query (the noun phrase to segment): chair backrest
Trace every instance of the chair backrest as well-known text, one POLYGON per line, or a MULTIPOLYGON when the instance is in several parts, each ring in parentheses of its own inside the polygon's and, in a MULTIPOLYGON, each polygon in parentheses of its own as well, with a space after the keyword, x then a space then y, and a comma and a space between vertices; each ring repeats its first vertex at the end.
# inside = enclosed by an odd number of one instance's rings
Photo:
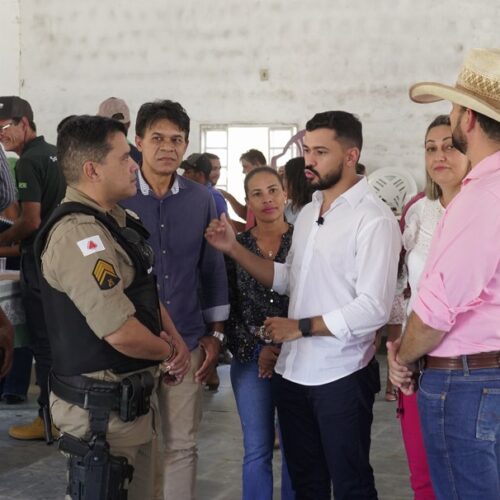
POLYGON ((407 171, 401 168, 384 167, 376 170, 368 176, 367 181, 381 199, 386 203, 397 216, 401 215, 402 209, 409 200, 417 194, 418 188, 413 176, 407 171))
POLYGON ((288 141, 283 150, 280 154, 273 156, 270 162, 270 166, 277 169, 277 160, 281 157, 285 155, 289 148, 291 148, 294 144, 297 148, 297 156, 303 156, 303 138, 305 134, 305 129, 298 132, 288 141))

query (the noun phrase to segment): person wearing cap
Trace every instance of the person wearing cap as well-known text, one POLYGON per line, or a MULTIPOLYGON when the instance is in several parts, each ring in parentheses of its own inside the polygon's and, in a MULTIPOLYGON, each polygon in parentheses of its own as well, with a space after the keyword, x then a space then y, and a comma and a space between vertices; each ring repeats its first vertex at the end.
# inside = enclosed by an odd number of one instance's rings
POLYGON ((136 122, 136 143, 143 156, 143 164, 138 173, 138 193, 121 204, 140 216, 151 236, 149 240, 155 252, 154 270, 157 276, 159 296, 191 352, 191 369, 181 384, 175 387, 160 386, 159 396, 164 448, 164 470, 163 492, 165 500, 193 499, 195 495, 197 456, 197 438, 202 412, 202 388, 218 359, 220 350, 224 342, 223 325, 229 314, 227 279, 223 255, 204 241, 204 231, 216 214, 213 198, 206 188, 181 176, 177 172, 189 143, 190 118, 180 103, 164 100, 144 103, 139 110, 136 122))
MULTIPOLYGON (((114 119, 121 122, 126 128, 128 134, 131 122, 130 115, 130 111, 128 106, 124 100, 116 97, 111 97, 100 103, 97 115, 114 119)), ((135 145, 129 141, 129 145, 131 149, 130 155, 135 162, 140 166, 142 163, 142 155, 135 145)))
POLYGON ((227 204, 220 191, 213 187, 210 181, 210 175, 212 168, 211 162, 206 153, 194 153, 181 163, 181 168, 184 168, 184 177, 203 185, 206 186, 212 195, 216 206, 217 217, 218 219, 222 213, 228 214, 227 204))
POLYGON ((18 196, 20 207, 20 216, 10 228, 0 234, 0 246, 8 245, 14 242, 20 242, 21 250, 21 267, 20 283, 28 330, 32 338, 37 383, 40 389, 39 402, 39 415, 31 424, 12 426, 9 430, 9 436, 18 439, 43 439, 45 435, 42 416, 44 408, 48 408, 49 401, 48 390, 48 376, 51 364, 50 350, 45 322, 33 249, 33 244, 38 231, 64 196, 66 186, 64 178, 57 164, 56 147, 46 142, 43 136, 37 136, 32 109, 27 101, 17 96, 2 96, 0 100, 0 141, 5 149, 20 155, 15 167, 18 196))
POLYGON ((500 49, 473 49, 467 54, 455 87, 434 83, 420 83, 410 87, 410 97, 414 102, 427 103, 443 100, 451 101, 452 109, 450 115, 453 143, 471 162, 471 170, 463 179, 461 189, 447 208, 436 229, 415 302, 402 340, 390 345, 388 355, 391 379, 407 396, 416 389, 412 376, 416 369, 415 362, 420 359, 421 372, 418 393, 418 403, 425 446, 436 497, 442 500, 454 498, 492 500, 500 498, 500 254, 496 243, 500 240, 500 49))

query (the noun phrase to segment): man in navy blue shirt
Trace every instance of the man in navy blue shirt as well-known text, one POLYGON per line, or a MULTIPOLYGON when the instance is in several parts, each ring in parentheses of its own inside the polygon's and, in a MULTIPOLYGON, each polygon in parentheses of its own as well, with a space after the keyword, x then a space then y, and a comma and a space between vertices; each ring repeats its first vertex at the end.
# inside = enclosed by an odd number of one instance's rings
POLYGON ((196 440, 201 416, 201 385, 207 378, 217 361, 220 348, 224 341, 223 324, 229 313, 226 272, 222 254, 205 242, 204 231, 212 219, 216 218, 215 205, 211 194, 204 186, 176 174, 188 145, 190 119, 180 104, 166 100, 143 104, 138 112, 136 124, 136 144, 143 157, 142 167, 138 174, 138 193, 122 205, 137 213, 150 233, 150 242, 155 252, 154 270, 157 277, 160 297, 191 352, 191 370, 180 385, 174 386, 161 385, 159 394, 164 446, 164 500, 194 499, 197 456, 196 440), (210 325, 208 336, 206 324, 210 325))

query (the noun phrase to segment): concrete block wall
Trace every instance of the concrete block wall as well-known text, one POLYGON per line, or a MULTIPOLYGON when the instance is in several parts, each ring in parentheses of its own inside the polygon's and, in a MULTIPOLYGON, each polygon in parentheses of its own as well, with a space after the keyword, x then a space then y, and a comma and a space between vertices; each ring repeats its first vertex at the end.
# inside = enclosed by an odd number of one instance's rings
MULTIPOLYGON (((423 178, 423 134, 427 125, 435 115, 450 110, 446 103, 424 106, 410 103, 407 88, 416 81, 431 80, 454 83, 466 50, 477 46, 500 47, 498 24, 500 4, 497 0, 468 1, 464 0, 400 0, 396 2, 367 0, 214 0, 210 1, 180 0, 136 0, 69 2, 62 0, 0 0, 0 13, 17 7, 20 13, 20 41, 19 78, 21 94, 32 102, 39 130, 54 141, 56 125, 61 118, 72 113, 94 113, 100 100, 113 95, 125 98, 134 114, 143 101, 158 98, 169 98, 181 101, 193 119, 190 151, 200 148, 199 125, 227 123, 262 124, 294 123, 301 127, 317 110, 342 109, 357 113, 363 122, 365 141, 362 159, 370 171, 385 166, 408 168, 421 185, 423 178), (268 69, 269 79, 261 82, 259 71, 268 69)), ((16 53, 16 41, 2 35, 2 71, 0 87, 11 89, 17 73, 14 61, 4 77, 3 53, 16 53)), ((9 30, 15 31, 15 15, 6 17, 9 30)))

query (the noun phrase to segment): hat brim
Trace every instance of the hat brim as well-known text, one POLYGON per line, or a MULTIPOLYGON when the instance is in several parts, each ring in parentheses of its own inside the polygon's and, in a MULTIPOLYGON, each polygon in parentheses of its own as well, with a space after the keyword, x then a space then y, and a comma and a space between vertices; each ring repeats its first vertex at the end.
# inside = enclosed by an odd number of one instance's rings
POLYGON ((413 85, 409 90, 410 99, 416 102, 425 104, 435 102, 442 100, 446 100, 451 102, 473 110, 500 122, 500 110, 494 107, 480 98, 464 89, 445 85, 433 82, 424 82, 413 85))

